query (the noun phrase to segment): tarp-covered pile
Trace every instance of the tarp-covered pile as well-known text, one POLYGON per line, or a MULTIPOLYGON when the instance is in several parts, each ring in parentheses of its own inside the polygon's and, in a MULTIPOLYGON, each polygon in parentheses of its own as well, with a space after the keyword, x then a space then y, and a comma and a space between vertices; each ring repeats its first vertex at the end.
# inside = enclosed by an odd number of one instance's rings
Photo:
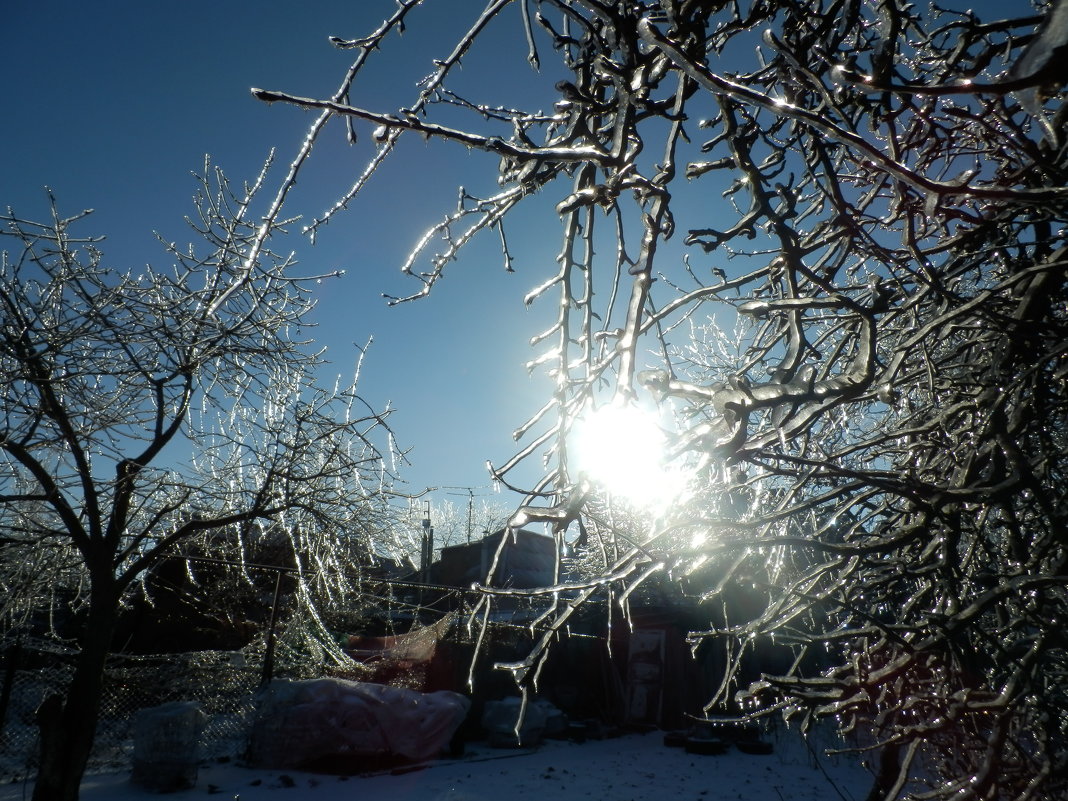
POLYGON ((296 768, 338 763, 350 758, 355 766, 362 760, 377 758, 416 762, 437 757, 447 746, 468 712, 471 703, 465 696, 449 691, 422 693, 407 689, 328 678, 302 681, 275 680, 262 691, 251 733, 247 758, 253 766, 296 768))

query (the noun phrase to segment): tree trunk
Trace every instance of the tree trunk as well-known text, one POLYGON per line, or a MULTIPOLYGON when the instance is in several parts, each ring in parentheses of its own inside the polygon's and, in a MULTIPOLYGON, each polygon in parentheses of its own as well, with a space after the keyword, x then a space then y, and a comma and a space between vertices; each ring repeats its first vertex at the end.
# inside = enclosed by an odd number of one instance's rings
POLYGON ((893 743, 882 746, 880 753, 879 766, 876 772, 874 783, 865 801, 885 801, 891 790, 899 777, 900 767, 900 745, 893 743))
POLYGON ((60 709, 59 700, 46 699, 38 717, 41 732, 40 765, 32 801, 77 801, 81 782, 93 743, 102 697, 104 671, 118 614, 118 595, 113 588, 113 580, 107 580, 105 590, 93 588, 87 622, 81 638, 81 650, 75 664, 75 670, 60 709))

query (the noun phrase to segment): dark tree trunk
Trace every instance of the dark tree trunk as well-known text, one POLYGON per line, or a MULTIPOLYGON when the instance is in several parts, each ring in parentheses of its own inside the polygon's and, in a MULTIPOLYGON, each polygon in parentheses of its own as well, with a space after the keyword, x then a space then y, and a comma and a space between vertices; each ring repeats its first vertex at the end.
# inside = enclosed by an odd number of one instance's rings
POLYGON ((873 785, 865 801, 884 801, 899 777, 900 765, 900 746, 895 743, 883 745, 880 753, 879 764, 873 785))
POLYGON ((86 626, 81 639, 81 650, 75 664, 75 672, 67 689, 65 700, 47 698, 39 711, 38 720, 41 730, 40 765, 32 801, 77 801, 81 782, 93 743, 102 697, 104 671, 118 612, 118 596, 109 577, 103 590, 94 585, 86 626))

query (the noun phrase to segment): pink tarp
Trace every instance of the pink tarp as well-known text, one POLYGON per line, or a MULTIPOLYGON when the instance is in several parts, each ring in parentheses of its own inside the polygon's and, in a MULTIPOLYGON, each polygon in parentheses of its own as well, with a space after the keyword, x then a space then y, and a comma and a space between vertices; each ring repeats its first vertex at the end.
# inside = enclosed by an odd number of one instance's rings
POLYGON ((406 689, 339 679, 326 678, 306 681, 274 680, 260 696, 249 744, 248 761, 256 767, 295 768, 347 757, 389 757, 412 761, 422 761, 437 757, 446 747, 467 714, 471 702, 463 695, 447 691, 424 693, 406 689))

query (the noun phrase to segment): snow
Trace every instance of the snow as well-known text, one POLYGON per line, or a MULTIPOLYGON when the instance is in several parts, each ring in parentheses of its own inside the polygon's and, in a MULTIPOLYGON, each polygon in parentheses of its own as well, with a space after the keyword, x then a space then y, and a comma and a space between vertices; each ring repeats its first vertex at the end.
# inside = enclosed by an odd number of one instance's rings
MULTIPOLYGON (((683 749, 665 746, 662 731, 580 743, 548 740, 537 750, 492 749, 484 743, 469 744, 464 757, 437 761, 415 769, 349 777, 289 771, 255 770, 229 763, 201 766, 196 787, 161 797, 177 801, 187 801, 213 795, 225 801, 352 801, 356 799, 387 799, 391 801, 520 801, 550 797, 555 801, 676 801, 825 801, 861 801, 872 784, 857 755, 827 756, 822 751, 836 744, 827 737, 813 737, 806 743, 795 731, 783 728, 767 736, 776 748, 769 756, 743 754, 733 749, 720 756, 689 755, 683 749)), ((131 785, 127 773, 88 777, 83 785, 80 801, 160 801, 161 796, 131 785)), ((19 784, 0 788, 0 801, 29 798, 31 788, 19 784)))

